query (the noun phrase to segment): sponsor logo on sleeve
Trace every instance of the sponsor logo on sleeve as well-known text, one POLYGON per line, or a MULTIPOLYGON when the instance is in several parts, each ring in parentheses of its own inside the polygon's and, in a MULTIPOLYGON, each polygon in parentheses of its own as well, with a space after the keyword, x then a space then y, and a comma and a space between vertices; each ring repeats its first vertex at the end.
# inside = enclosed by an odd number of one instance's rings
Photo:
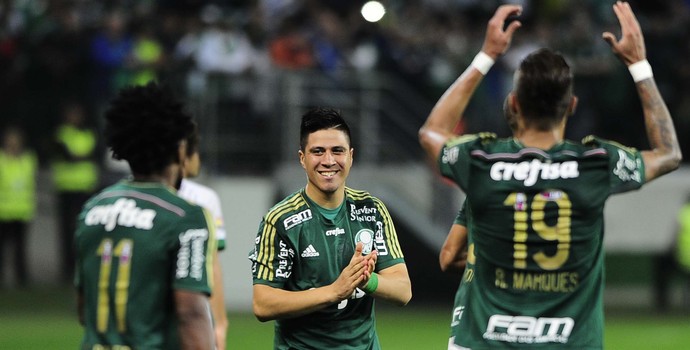
POLYGON ((377 221, 376 224, 377 229, 375 237, 375 245, 377 252, 378 256, 383 256, 388 255, 388 251, 384 237, 383 232, 383 224, 381 221, 377 221))
POLYGON ((177 255, 176 276, 178 279, 190 277, 196 280, 202 280, 206 260, 205 253, 205 242, 207 241, 209 234, 207 229, 191 229, 179 234, 179 238, 180 248, 177 255))
POLYGON ((456 163, 459 157, 459 150, 456 146, 451 148, 445 148, 444 147, 441 161, 445 164, 451 164, 451 165, 456 163))
POLYGON ((616 166, 613 170, 613 174, 619 177, 623 181, 631 181, 641 182, 641 174, 639 170, 641 166, 638 159, 632 158, 629 154, 624 151, 619 149, 618 151, 619 159, 616 166))
POLYGON ((279 244, 278 261, 278 265, 275 273, 276 277, 285 278, 289 278, 291 274, 292 266, 290 263, 296 252, 291 248, 282 240, 280 240, 279 244))

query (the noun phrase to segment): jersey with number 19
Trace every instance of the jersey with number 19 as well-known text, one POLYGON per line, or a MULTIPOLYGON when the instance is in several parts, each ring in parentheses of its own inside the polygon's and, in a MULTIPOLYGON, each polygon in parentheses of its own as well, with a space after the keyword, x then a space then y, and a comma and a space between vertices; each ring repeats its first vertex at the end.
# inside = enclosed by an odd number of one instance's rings
POLYGON ((217 248, 213 225, 209 215, 200 207, 189 203, 161 184, 122 181, 102 191, 87 202, 78 218, 78 225, 75 238, 77 257, 75 284, 83 295, 85 331, 81 349, 176 349, 180 347, 172 290, 185 290, 210 295, 212 274, 212 253, 217 248))
POLYGON ((568 141, 560 143, 547 150, 524 147, 515 139, 497 139, 491 134, 461 136, 446 143, 439 160, 441 173, 456 182, 466 193, 471 219, 471 238, 474 245, 474 275, 471 281, 463 281, 460 288, 467 293, 454 344, 474 350, 525 347, 580 349, 601 349, 603 345, 603 241, 604 225, 603 210, 606 199, 612 194, 639 188, 644 182, 644 165, 639 151, 590 136, 580 144, 568 141))
MULTIPOLYGON (((254 284, 262 284, 291 291, 301 291, 325 286, 334 282, 349 263, 358 242, 363 242, 363 255, 376 250, 378 255, 375 271, 379 271, 404 261, 393 223, 385 205, 378 199, 365 192, 346 188, 345 201, 331 219, 322 214, 323 210, 310 199, 303 190, 296 192, 274 206, 263 218, 250 259, 253 263, 252 271, 254 284)), ((375 325, 374 298, 357 289, 351 298, 299 317, 276 320, 274 348, 279 349, 350 349, 373 350, 380 349, 375 325)))

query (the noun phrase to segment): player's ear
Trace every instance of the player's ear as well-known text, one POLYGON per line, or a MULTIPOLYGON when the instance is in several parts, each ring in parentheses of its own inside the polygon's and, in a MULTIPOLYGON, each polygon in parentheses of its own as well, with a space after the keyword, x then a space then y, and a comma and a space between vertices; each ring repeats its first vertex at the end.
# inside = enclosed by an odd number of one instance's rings
POLYGON ((568 110, 567 116, 573 116, 576 111, 578 100, 577 96, 572 96, 571 99, 568 110))
POLYGON ((354 148, 350 148, 350 157, 349 162, 350 160, 350 165, 354 164, 353 163, 354 157, 354 148))
POLYGON ((181 140, 178 146, 178 158, 177 158, 179 166, 184 166, 185 164, 186 157, 187 153, 187 141, 185 140, 181 140))
POLYGON ((510 92, 508 96, 508 107, 513 116, 521 115, 520 112, 520 108, 519 103, 516 96, 513 92, 510 92))
POLYGON ((299 158, 300 163, 303 168, 306 169, 305 160, 305 156, 304 152, 300 149, 298 152, 299 158))

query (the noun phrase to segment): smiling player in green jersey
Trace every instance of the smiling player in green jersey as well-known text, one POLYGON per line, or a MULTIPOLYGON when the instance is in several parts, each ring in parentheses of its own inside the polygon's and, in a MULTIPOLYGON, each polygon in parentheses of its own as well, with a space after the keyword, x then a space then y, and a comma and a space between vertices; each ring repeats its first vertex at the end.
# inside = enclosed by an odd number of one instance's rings
POLYGON ((254 281, 253 306, 256 317, 261 321, 276 320, 274 348, 279 349, 380 349, 375 324, 374 299, 383 299, 398 305, 406 305, 412 296, 409 277, 393 223, 386 207, 380 200, 366 192, 349 188, 344 185, 354 158, 349 128, 338 111, 330 109, 314 109, 304 114, 301 125, 299 158, 308 178, 306 187, 290 195, 270 209, 261 222, 253 251, 250 256, 254 281))
POLYGON ((90 350, 105 349, 127 350, 132 349, 213 349, 214 340, 208 297, 211 292, 213 251, 217 248, 211 217, 201 208, 177 196, 173 187, 181 175, 181 165, 185 161, 186 141, 195 125, 191 117, 182 110, 182 105, 154 83, 122 90, 112 102, 106 114, 105 139, 115 158, 127 161, 132 171, 132 179, 122 181, 101 191, 87 202, 79 216, 75 238, 77 257, 75 281, 78 292, 79 316, 85 330, 81 348, 90 350))
POLYGON ((488 133, 455 137, 452 132, 462 115, 473 93, 495 60, 508 50, 512 36, 521 25, 519 21, 506 22, 509 17, 520 14, 521 6, 501 5, 489 22, 482 50, 469 67, 448 89, 437 103, 420 131, 420 142, 430 158, 437 161, 441 174, 457 183, 466 192, 471 223, 469 228, 475 257, 473 278, 460 286, 466 301, 461 314, 457 318, 459 330, 449 344, 448 349, 556 348, 561 349, 601 349, 603 345, 603 210, 606 199, 612 194, 637 189, 644 184, 677 168, 682 159, 671 117, 655 83, 651 68, 647 62, 643 35, 628 3, 618 2, 612 7, 620 23, 622 36, 619 40, 609 32, 602 34, 614 52, 629 68, 641 101, 650 150, 640 151, 594 137, 589 137, 578 143, 563 139, 566 122, 574 112, 577 101, 573 89, 570 69, 563 56, 547 49, 540 49, 527 56, 521 63, 515 75, 513 88, 508 97, 508 106, 514 115, 517 127, 513 138, 499 139, 488 133))

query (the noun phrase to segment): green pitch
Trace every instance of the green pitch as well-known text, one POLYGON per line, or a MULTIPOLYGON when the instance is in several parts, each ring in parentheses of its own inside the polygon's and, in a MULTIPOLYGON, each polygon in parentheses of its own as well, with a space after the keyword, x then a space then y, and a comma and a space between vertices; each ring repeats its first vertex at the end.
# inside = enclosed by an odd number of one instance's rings
MULTIPOLYGON (((77 320, 72 289, 67 288, 52 289, 0 290, 0 349, 77 349, 82 332, 77 320)), ((606 318, 606 348, 615 350, 658 349, 680 350, 690 348, 690 313, 677 312, 670 315, 661 315, 638 310, 634 312, 608 312, 606 318)), ((388 307, 379 302, 378 318, 377 322, 381 344, 384 349, 445 349, 447 345, 448 324, 451 310, 437 307, 430 308, 413 304, 405 308, 388 307)), ((273 326, 271 322, 260 323, 252 315, 229 313, 228 349, 270 349, 272 345, 273 326)))

